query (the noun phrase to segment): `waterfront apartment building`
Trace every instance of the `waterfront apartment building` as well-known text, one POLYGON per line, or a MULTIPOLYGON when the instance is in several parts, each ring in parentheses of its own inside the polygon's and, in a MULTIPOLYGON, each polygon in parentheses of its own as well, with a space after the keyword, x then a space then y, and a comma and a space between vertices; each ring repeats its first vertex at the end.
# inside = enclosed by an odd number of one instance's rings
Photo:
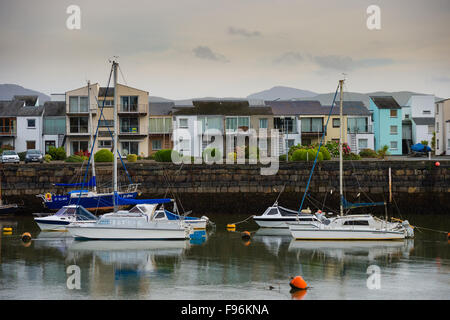
POLYGON ((374 137, 374 142, 375 150, 379 150, 386 145, 388 146, 388 152, 392 155, 402 155, 402 108, 392 96, 370 96, 370 104, 369 109, 372 114, 374 137))
POLYGON ((237 147, 247 146, 253 133, 259 136, 261 129, 266 130, 268 138, 263 141, 256 141, 260 150, 265 149, 269 155, 271 151, 270 133, 273 128, 273 116, 271 108, 266 106, 250 106, 249 101, 231 101, 221 100, 219 101, 193 101, 193 107, 175 107, 173 114, 174 121, 173 125, 175 132, 173 136, 174 144, 174 149, 184 155, 188 155, 196 157, 201 157, 204 151, 213 141, 219 145, 219 149, 224 157, 231 152, 235 152, 237 147), (215 141, 215 135, 222 135, 221 141, 215 141))
POLYGON ((429 146, 431 146, 431 142, 435 128, 435 95, 412 95, 404 107, 402 107, 402 133, 403 145, 406 146, 402 153, 410 153, 410 146, 413 144, 424 142, 426 141, 429 146))
POLYGON ((48 101, 44 103, 43 124, 42 141, 43 139, 43 152, 46 153, 48 152, 50 147, 60 147, 63 145, 66 132, 66 106, 65 101, 48 101))
POLYGON ((435 102, 435 130, 436 134, 435 155, 450 155, 450 99, 446 99, 435 102))
MULTIPOLYGON (((89 141, 91 132, 95 132, 98 124, 98 134, 94 148, 94 153, 101 148, 111 149, 113 145, 111 134, 114 130, 114 88, 100 87, 98 83, 90 85, 90 98, 88 102, 88 86, 86 86, 66 92, 66 140, 65 145, 67 154, 71 155, 79 151, 86 152, 90 151, 89 141), (89 119, 90 113, 92 117, 92 124, 89 119), (103 108, 103 114, 100 119, 102 106, 103 108)), ((135 154, 141 156, 148 156, 148 92, 120 84, 117 84, 118 112, 118 126, 119 130, 118 135, 118 148, 121 155, 135 154)))

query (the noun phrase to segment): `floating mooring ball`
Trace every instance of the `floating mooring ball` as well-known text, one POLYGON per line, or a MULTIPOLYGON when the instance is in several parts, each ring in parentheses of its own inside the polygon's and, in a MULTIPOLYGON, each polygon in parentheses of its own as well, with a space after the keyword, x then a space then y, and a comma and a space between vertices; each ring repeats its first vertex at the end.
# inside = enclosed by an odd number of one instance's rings
POLYGON ((23 242, 29 242, 31 239, 31 234, 28 232, 24 232, 26 233, 23 233, 21 238, 23 242))
POLYGON ((436 161, 438 162, 435 162, 435 166, 439 167, 440 166, 440 162, 436 161))
POLYGON ((308 288, 307 284, 304 279, 300 276, 295 276, 297 277, 292 278, 290 282, 290 285, 292 289, 299 289, 303 290, 308 288))

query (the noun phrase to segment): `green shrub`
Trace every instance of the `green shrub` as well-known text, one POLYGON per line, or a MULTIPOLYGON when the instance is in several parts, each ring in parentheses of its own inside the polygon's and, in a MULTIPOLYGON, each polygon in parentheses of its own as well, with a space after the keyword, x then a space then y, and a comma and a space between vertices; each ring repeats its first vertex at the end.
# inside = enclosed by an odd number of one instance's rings
POLYGON ((25 161, 26 151, 24 152, 19 152, 18 154, 20 161, 25 161))
MULTIPOLYGON (((153 156, 154 160, 155 160, 158 162, 172 162, 172 149, 164 149, 157 151, 153 156)), ((176 152, 175 150, 174 152, 176 152)))
POLYGON ((354 153, 350 153, 348 154, 344 154, 343 156, 343 160, 360 160, 361 158, 360 156, 354 153))
POLYGON ((64 147, 59 147, 57 148, 53 146, 52 145, 49 149, 48 154, 51 156, 52 160, 62 160, 66 159, 67 156, 64 147))
POLYGON ((66 161, 64 162, 83 162, 84 160, 82 156, 76 155, 72 155, 70 156, 64 160, 66 161))
POLYGON ((127 161, 130 162, 136 162, 138 157, 137 155, 133 154, 128 154, 127 157, 127 161))
POLYGON ((321 146, 320 150, 320 154, 321 152, 323 156, 323 160, 331 160, 331 155, 327 148, 325 146, 321 146))
POLYGON ((222 157, 220 150, 216 148, 208 148, 203 151, 202 156, 204 160, 209 162, 212 161, 217 161, 223 158, 222 157))
POLYGON ((48 163, 52 160, 52 158, 50 154, 46 154, 45 156, 44 154, 44 160, 47 164, 48 163))
POLYGON ((307 158, 306 156, 307 161, 314 161, 314 160, 316 156, 317 150, 312 149, 308 149, 306 155, 307 153, 307 158))
POLYGON ((339 155, 339 143, 332 141, 330 141, 326 143, 325 147, 329 152, 332 157, 338 157, 339 155))
POLYGON ((362 149, 359 154, 361 156, 359 157, 368 158, 377 158, 377 152, 374 151, 374 150, 366 148, 367 149, 362 149))
POLYGON ((286 161, 286 154, 283 154, 279 156, 279 161, 286 161))
POLYGON ((113 154, 110 150, 106 149, 101 149, 94 154, 94 158, 95 162, 113 162, 114 158, 113 154))
POLYGON ((293 161, 305 161, 306 159, 306 155, 307 151, 304 149, 297 149, 291 154, 293 155, 289 158, 293 161))
POLYGON ((389 151, 388 153, 389 147, 386 145, 385 144, 382 148, 377 151, 377 154, 379 158, 384 159, 385 159, 386 156, 389 155, 389 151))

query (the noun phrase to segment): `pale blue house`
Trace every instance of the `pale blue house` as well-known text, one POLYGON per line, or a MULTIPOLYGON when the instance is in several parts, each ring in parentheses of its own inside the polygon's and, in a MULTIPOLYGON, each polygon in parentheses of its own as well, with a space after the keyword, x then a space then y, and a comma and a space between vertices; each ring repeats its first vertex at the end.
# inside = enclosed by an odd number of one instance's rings
POLYGON ((369 109, 372 114, 372 116, 375 145, 375 150, 379 150, 386 144, 389 148, 388 152, 392 155, 402 155, 402 108, 392 96, 370 96, 370 102, 369 109))

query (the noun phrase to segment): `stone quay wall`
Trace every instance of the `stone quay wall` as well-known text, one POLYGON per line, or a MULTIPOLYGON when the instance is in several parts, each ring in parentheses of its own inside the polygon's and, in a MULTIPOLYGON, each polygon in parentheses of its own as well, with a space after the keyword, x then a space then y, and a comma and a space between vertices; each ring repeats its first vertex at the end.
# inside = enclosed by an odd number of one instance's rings
MULTIPOLYGON (((280 163, 278 172, 274 175, 261 175, 261 164, 223 164, 219 165, 195 164, 176 165, 171 163, 158 163, 151 161, 140 161, 125 164, 134 183, 140 183, 141 198, 166 196, 179 199, 184 209, 207 213, 239 213, 260 214, 279 197, 279 204, 294 209, 298 209, 305 190, 312 166, 312 162, 300 162, 280 163)), ((450 213, 450 161, 440 161, 440 165, 436 166, 435 161, 423 160, 399 161, 363 160, 363 161, 344 161, 344 176, 345 196, 348 201, 356 202, 384 201, 389 199, 388 168, 392 173, 392 207, 400 208, 402 212, 435 213, 450 213)), ((50 192, 63 193, 70 189, 59 187, 54 187, 53 183, 68 183, 81 182, 86 167, 78 163, 53 162, 41 164, 3 164, 2 185, 2 197, 10 202, 22 202, 29 208, 42 207, 41 200, 34 195, 50 192)), ((304 207, 337 209, 339 204, 339 162, 332 160, 318 163, 313 174, 304 207)), ((103 186, 111 187, 112 175, 112 163, 96 164, 98 186, 101 192, 103 186)), ((124 170, 120 167, 119 180, 121 185, 128 184, 128 179, 124 170)), ((384 213, 384 207, 376 209, 384 213)))

